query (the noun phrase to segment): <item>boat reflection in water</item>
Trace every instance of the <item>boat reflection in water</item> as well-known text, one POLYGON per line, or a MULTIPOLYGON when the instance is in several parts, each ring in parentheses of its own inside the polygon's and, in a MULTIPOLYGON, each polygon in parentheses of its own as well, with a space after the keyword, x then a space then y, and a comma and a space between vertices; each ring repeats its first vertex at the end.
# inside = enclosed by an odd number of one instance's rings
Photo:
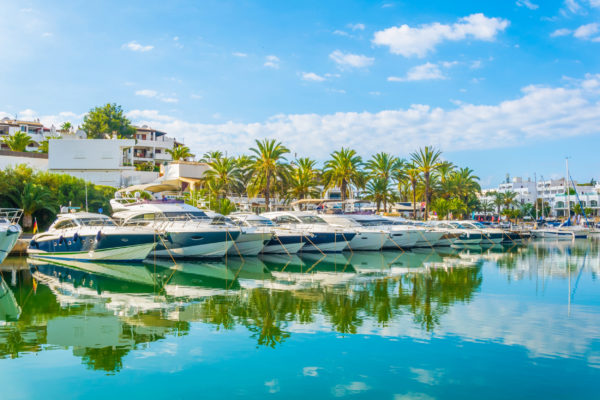
MULTIPOLYGON (((579 347, 564 347, 559 337, 547 329, 541 330, 535 344, 530 339, 530 332, 558 316, 547 313, 548 303, 530 304, 527 313, 531 321, 522 332, 508 322, 512 318, 524 322, 523 307, 508 298, 503 299, 503 319, 491 318, 498 304, 497 297, 488 297, 482 288, 487 270, 498 289, 500 280, 508 282, 515 277, 525 279, 544 265, 547 275, 563 280, 581 273, 600 274, 597 248, 568 246, 565 241, 565 247, 536 244, 525 247, 484 246, 465 249, 336 253, 326 255, 314 253, 300 255, 268 254, 249 258, 231 257, 221 261, 171 262, 164 260, 141 265, 109 264, 82 262, 29 260, 26 268, 9 262, 0 267, 0 358, 16 358, 44 351, 68 348, 87 368, 115 373, 124 369, 130 359, 127 354, 141 354, 154 342, 182 343, 202 340, 195 335, 202 328, 219 334, 210 336, 211 344, 224 349, 237 340, 249 340, 254 345, 278 348, 294 345, 291 338, 297 334, 307 346, 322 335, 302 336, 309 333, 362 334, 352 337, 358 341, 362 335, 420 341, 464 338, 469 342, 519 345, 541 356, 580 356, 587 343, 580 334, 570 332, 568 340, 577 343, 579 347)), ((574 323, 588 328, 584 332, 600 331, 600 323, 574 312, 574 323)))

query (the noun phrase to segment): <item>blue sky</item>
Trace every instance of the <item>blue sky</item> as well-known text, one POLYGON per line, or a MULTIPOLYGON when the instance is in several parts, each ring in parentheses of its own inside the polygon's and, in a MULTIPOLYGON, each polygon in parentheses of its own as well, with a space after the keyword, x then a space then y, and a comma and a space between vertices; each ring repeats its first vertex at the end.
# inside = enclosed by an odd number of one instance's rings
POLYGON ((166 1, 41 2, 26 1, 3 1, 0 10, 7 17, 0 27, 0 49, 5 58, 0 65, 0 80, 5 95, 0 99, 0 115, 35 117, 54 124, 67 120, 77 124, 89 108, 109 102, 121 104, 135 123, 156 126, 185 141, 197 155, 218 148, 237 155, 258 138, 275 137, 289 146, 296 154, 322 160, 341 145, 354 147, 365 157, 383 149, 404 157, 417 147, 430 144, 442 149, 446 158, 475 169, 485 186, 496 184, 507 175, 562 175, 565 155, 572 157, 573 175, 579 179, 598 178, 600 165, 596 151, 600 142, 600 0, 568 0, 564 1, 512 0, 489 2, 327 1, 166 1))

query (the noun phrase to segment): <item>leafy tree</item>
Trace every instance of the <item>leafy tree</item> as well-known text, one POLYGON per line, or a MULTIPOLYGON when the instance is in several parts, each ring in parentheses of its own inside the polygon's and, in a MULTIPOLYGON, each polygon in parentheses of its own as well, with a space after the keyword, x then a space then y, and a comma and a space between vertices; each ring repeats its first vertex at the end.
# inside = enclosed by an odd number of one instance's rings
POLYGON ((180 145, 176 145, 171 149, 167 149, 166 152, 171 155, 173 161, 186 160, 189 158, 193 158, 195 155, 191 153, 189 148, 185 146, 180 145))
POLYGON ((256 139, 256 147, 249 149, 252 153, 251 160, 249 167, 253 174, 248 191, 250 195, 255 195, 259 193, 264 193, 266 210, 270 210, 271 189, 274 184, 286 182, 289 178, 289 166, 285 162, 286 160, 285 155, 289 153, 289 149, 279 142, 273 139, 265 139, 262 142, 256 139))
POLYGON ((342 147, 341 150, 335 151, 331 154, 331 159, 326 161, 323 173, 323 177, 326 189, 330 189, 336 187, 340 188, 341 194, 341 198, 342 204, 346 200, 348 193, 349 185, 361 186, 364 179, 359 168, 362 166, 362 158, 352 149, 342 147))
POLYGON ((223 158, 223 153, 220 151, 207 151, 202 157, 200 161, 208 163, 223 158))
POLYGON ((12 135, 4 136, 1 139, 3 143, 4 143, 13 151, 23 152, 26 151, 26 147, 34 143, 31 137, 24 132, 18 131, 12 135))
POLYGON ((123 138, 130 138, 134 136, 136 131, 129 120, 125 115, 120 105, 113 103, 102 106, 93 108, 84 117, 81 127, 87 134, 87 137, 96 139, 100 138, 104 138, 114 133, 123 138))

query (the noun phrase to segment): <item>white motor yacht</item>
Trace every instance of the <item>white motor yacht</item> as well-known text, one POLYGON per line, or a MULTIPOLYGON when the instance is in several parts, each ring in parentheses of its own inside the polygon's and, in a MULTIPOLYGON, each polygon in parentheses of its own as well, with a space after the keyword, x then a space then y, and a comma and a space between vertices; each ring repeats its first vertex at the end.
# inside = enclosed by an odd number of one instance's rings
POLYGON ((12 250, 16 243, 22 231, 21 227, 18 222, 22 214, 22 209, 2 208, 0 210, 0 265, 12 250))
POLYGON ((388 231, 374 227, 365 227, 346 214, 320 214, 319 216, 329 224, 329 225, 355 231, 357 233, 349 243, 349 248, 354 251, 369 250, 381 250, 389 237, 388 231))
POLYGON ((441 239, 444 233, 435 229, 426 226, 419 222, 411 221, 398 217, 383 217, 390 220, 396 225, 403 226, 407 226, 412 228, 418 232, 420 236, 414 245, 414 247, 433 247, 437 245, 439 240, 441 239))
POLYGON ((303 238, 304 234, 300 231, 288 228, 280 227, 268 218, 251 213, 244 213, 240 212, 227 215, 234 221, 244 228, 253 228, 258 232, 263 232, 266 234, 272 234, 271 239, 267 241, 260 253, 267 254, 297 254, 307 241, 303 238))
POLYGON ((378 229, 388 232, 388 237, 382 248, 385 249, 404 249, 414 247, 417 242, 421 237, 419 232, 411 227, 400 225, 396 225, 391 221, 378 215, 372 214, 365 215, 361 214, 346 214, 352 219, 363 227, 378 229))
POLYGON ((240 229, 234 226, 226 225, 220 222, 215 223, 205 212, 197 208, 179 201, 141 201, 125 205, 121 210, 112 215, 124 226, 144 226, 154 230, 162 236, 157 239, 157 245, 152 254, 159 257, 193 258, 198 257, 223 257, 233 246, 235 241, 240 235, 240 229))
POLYGON ((458 221, 462 227, 469 229, 478 230, 482 235, 482 244, 497 244, 501 243, 504 239, 505 235, 503 230, 501 229, 487 227, 479 222, 471 220, 466 220, 462 221, 458 221))
POLYGON ((236 239, 234 244, 228 251, 227 255, 252 256, 256 256, 262 251, 266 244, 270 242, 273 237, 273 233, 267 230, 252 226, 243 226, 243 224, 239 224, 227 217, 221 214, 207 210, 205 212, 212 220, 214 224, 220 224, 228 227, 240 229, 240 234, 236 239))
POLYGON ((30 257, 40 257, 50 259, 74 260, 83 261, 116 261, 139 262, 143 261, 153 249, 157 239, 154 231, 145 227, 128 227, 118 226, 110 217, 100 214, 81 212, 77 213, 58 214, 56 221, 51 225, 47 232, 36 234, 30 242, 27 252, 30 257))
POLYGON ((320 217, 309 212, 295 211, 282 211, 278 212, 269 212, 260 214, 281 226, 302 231, 305 235, 304 238, 307 242, 300 252, 340 252, 346 249, 348 245, 356 235, 355 231, 329 225, 320 217))

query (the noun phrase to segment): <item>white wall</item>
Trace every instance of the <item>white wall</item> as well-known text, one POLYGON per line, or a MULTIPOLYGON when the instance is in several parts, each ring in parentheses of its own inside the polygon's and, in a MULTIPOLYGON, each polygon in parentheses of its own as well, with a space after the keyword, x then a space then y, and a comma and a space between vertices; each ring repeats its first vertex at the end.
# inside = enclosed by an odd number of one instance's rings
POLYGON ((117 170, 122 169, 122 160, 123 148, 133 146, 136 141, 128 139, 84 139, 74 140, 62 139, 62 140, 49 140, 49 158, 48 167, 52 170, 117 170))
POLYGON ((0 155, 0 170, 9 167, 14 167, 20 164, 26 164, 32 168, 44 171, 48 169, 48 159, 44 158, 37 158, 18 156, 14 156, 0 155))

